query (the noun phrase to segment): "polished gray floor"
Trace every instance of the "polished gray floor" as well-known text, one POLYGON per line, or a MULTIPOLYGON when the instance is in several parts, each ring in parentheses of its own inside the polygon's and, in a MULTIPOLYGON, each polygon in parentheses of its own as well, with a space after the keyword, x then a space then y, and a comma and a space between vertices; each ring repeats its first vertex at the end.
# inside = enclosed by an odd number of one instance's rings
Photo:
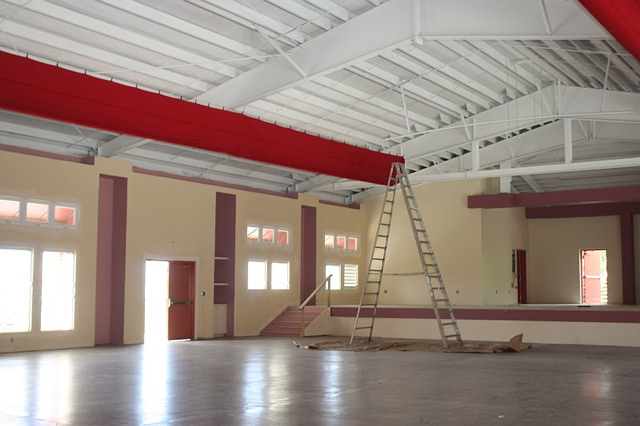
POLYGON ((0 424, 134 425, 138 424, 217 425, 404 425, 420 424, 457 425, 517 424, 570 425, 640 425, 640 350, 628 348, 538 345, 531 350, 517 354, 452 354, 390 351, 370 353, 311 351, 294 348, 288 338, 250 339, 179 342, 159 345, 67 350, 0 355, 0 424))

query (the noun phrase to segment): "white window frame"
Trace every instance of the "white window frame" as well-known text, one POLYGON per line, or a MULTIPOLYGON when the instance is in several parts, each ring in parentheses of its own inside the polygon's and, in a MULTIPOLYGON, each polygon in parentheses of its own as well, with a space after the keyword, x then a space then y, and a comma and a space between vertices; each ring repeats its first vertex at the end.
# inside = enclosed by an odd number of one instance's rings
POLYGON ((17 197, 5 196, 0 196, 0 200, 12 201, 13 202, 18 202, 19 206, 19 214, 17 220, 12 220, 0 219, 0 224, 23 224, 23 216, 25 212, 25 209, 23 204, 23 200, 17 197))
POLYGON ((79 216, 79 208, 77 205, 68 203, 53 203, 50 209, 50 222, 52 227, 62 229, 78 229, 79 216), (70 225, 61 225, 55 224, 55 207, 60 207, 73 208, 75 211, 74 215, 75 215, 74 225, 68 226, 70 225))
POLYGON ((31 261, 29 274, 30 284, 29 293, 30 291, 29 303, 28 326, 26 330, 20 331, 0 331, 0 335, 7 334, 30 333, 34 331, 34 284, 34 268, 36 252, 36 248, 29 246, 22 246, 0 245, 0 249, 13 250, 20 250, 29 251, 31 255, 31 261))
POLYGON ((286 227, 282 226, 260 225, 253 223, 248 223, 245 228, 245 239, 247 243, 253 245, 260 245, 272 247, 287 247, 291 246, 292 232, 291 228, 286 227), (258 241, 253 241, 249 240, 246 236, 246 228, 253 227, 258 228, 258 241), (263 241, 263 229, 274 229, 274 237, 273 242, 267 242, 263 241), (286 231, 288 234, 288 240, 286 244, 278 243, 277 235, 279 231, 286 231))
POLYGON ((360 275, 360 267, 358 263, 344 263, 342 266, 342 288, 347 289, 356 289, 359 287, 360 275), (346 282, 345 278, 346 272, 345 273, 347 264, 348 265, 355 265, 356 269, 356 284, 354 285, 347 285, 346 282))
POLYGON ((337 288, 334 287, 335 279, 335 274, 333 277, 332 275, 331 284, 330 288, 328 282, 325 288, 329 287, 329 289, 333 291, 337 291, 342 290, 342 280, 343 268, 341 263, 337 262, 326 262, 325 265, 325 280, 328 275, 327 272, 327 267, 332 266, 336 266, 339 268, 338 281, 339 279, 337 288))
POLYGON ((13 221, 0 219, 0 224, 31 226, 43 228, 47 228, 68 229, 75 230, 79 229, 80 213, 80 208, 77 204, 62 202, 46 201, 46 200, 27 198, 22 198, 11 196, 0 195, 1 200, 18 201, 20 204, 19 220, 13 221), (48 206, 48 219, 47 223, 40 223, 27 221, 27 203, 43 204, 48 206), (75 209, 75 222, 73 226, 63 225, 58 225, 54 223, 55 208, 56 206, 72 208, 75 209))
POLYGON ((66 332, 75 330, 76 320, 77 319, 76 312, 77 273, 77 251, 72 249, 64 248, 43 248, 39 250, 40 260, 40 297, 39 330, 44 333, 57 332, 66 332), (44 304, 44 273, 43 275, 44 269, 43 267, 44 263, 44 255, 46 252, 61 253, 73 253, 73 281, 72 304, 72 327, 63 329, 48 329, 44 330, 42 327, 42 308, 44 304))
POLYGON ((291 266, 289 261, 281 260, 273 260, 268 262, 268 271, 269 281, 268 286, 270 290, 277 291, 286 291, 291 289, 291 266), (273 264, 275 263, 282 264, 286 264, 287 268, 287 288, 273 288, 273 264))
POLYGON ((260 258, 251 258, 247 260, 247 284, 246 288, 250 291, 263 291, 269 289, 269 263, 266 259, 260 258), (265 268, 264 287, 258 288, 251 288, 249 285, 249 264, 252 262, 259 262, 265 264, 265 268))
POLYGON ((324 249, 327 251, 334 251, 344 253, 358 253, 360 249, 360 237, 356 235, 352 234, 337 232, 326 232, 322 235, 324 235, 323 242, 324 249), (356 241, 356 250, 349 250, 348 245, 349 238, 354 238, 356 241), (338 237, 345 237, 345 248, 339 248, 337 244, 338 237), (327 237, 333 237, 333 248, 326 247, 325 242, 327 237))

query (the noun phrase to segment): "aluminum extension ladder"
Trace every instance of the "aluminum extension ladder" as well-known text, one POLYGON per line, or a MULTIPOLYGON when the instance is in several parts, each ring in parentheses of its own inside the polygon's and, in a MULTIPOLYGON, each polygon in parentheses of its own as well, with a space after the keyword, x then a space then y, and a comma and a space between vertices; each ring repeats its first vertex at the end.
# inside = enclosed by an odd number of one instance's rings
POLYGON ((442 339, 443 348, 447 349, 450 343, 456 343, 462 347, 463 342, 436 258, 430 241, 411 185, 403 163, 393 163, 387 185, 376 234, 371 254, 368 271, 355 321, 350 343, 357 337, 367 337, 371 341, 376 316, 384 269, 397 188, 400 184, 420 257, 423 272, 434 310, 435 316, 442 339), (368 336, 355 336, 361 330, 368 330, 368 336), (445 310, 449 318, 441 317, 445 310))

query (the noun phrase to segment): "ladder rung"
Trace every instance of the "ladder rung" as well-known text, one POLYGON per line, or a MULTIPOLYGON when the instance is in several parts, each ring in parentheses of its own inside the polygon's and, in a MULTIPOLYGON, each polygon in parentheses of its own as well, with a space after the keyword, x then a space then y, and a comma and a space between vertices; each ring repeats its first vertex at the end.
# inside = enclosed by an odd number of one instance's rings
POLYGON ((444 302, 448 301, 448 299, 434 299, 435 302, 444 302))
POLYGON ((451 335, 445 335, 445 339, 446 339, 450 338, 455 337, 457 338, 458 336, 457 334, 453 334, 451 335))
POLYGON ((455 323, 453 322, 449 322, 447 323, 443 323, 440 325, 445 326, 455 325, 455 323))
POLYGON ((373 327, 371 326, 368 326, 364 327, 358 327, 354 328, 357 330, 362 329, 370 329, 373 327))
POLYGON ((380 293, 376 292, 366 292, 363 294, 368 295, 377 295, 380 293))
POLYGON ((369 307, 374 307, 378 305, 374 303, 363 303, 359 306, 364 307, 362 306, 369 307))

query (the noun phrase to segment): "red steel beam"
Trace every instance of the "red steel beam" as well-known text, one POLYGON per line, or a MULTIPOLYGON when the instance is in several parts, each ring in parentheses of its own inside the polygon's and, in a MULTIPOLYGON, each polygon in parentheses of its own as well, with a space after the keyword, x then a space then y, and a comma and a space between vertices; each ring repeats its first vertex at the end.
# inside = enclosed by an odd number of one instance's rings
POLYGON ((640 200, 640 186, 632 186, 630 187, 624 187, 600 189, 573 190, 552 192, 517 194, 506 194, 476 195, 468 197, 468 208, 499 208, 522 207, 537 207, 567 205, 577 204, 600 203, 637 202, 640 200))
POLYGON ((386 185, 393 162, 404 162, 403 158, 325 139, 262 121, 240 114, 208 107, 100 79, 0 51, 0 108, 30 115, 146 138, 217 152, 265 163, 366 182, 386 185))
POLYGON ((605 28, 632 54, 640 61, 640 1, 636 0, 579 0, 582 4, 600 23, 605 28))

